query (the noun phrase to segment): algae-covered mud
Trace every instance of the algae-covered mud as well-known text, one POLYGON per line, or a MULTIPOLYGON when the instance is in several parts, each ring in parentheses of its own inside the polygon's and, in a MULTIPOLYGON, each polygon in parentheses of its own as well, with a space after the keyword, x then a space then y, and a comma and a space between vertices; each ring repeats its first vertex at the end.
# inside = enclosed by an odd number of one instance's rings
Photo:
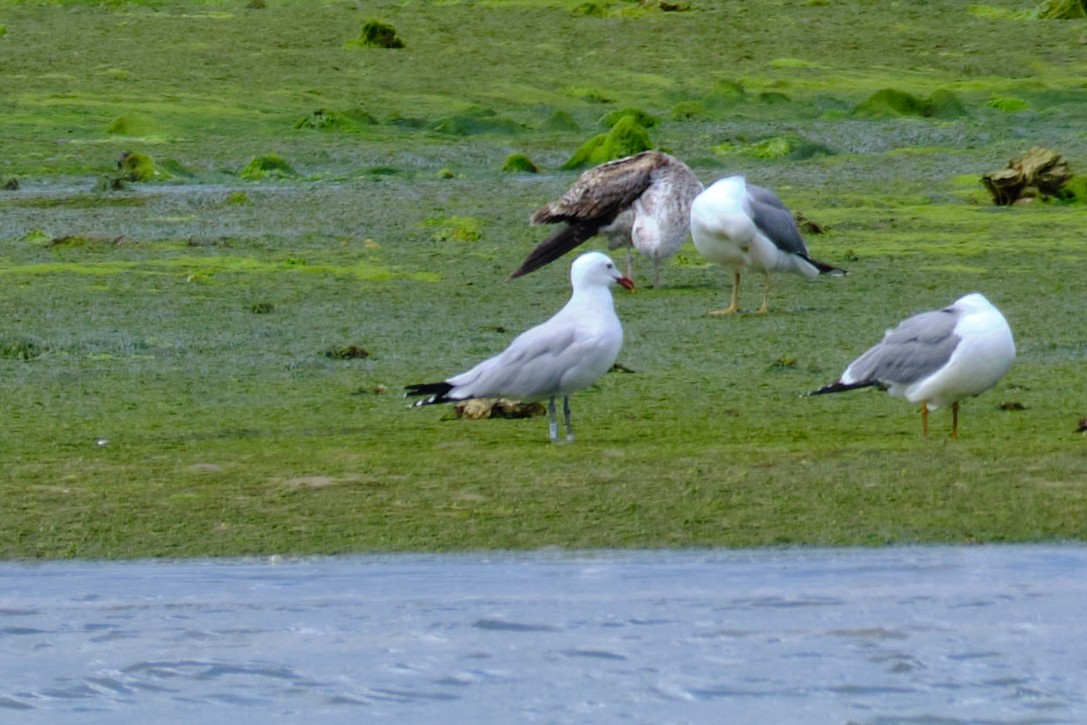
MULTIPOLYGON (((184 2, 0 2, 0 556, 99 557, 599 546, 626 547, 1056 540, 1087 538, 1087 439, 1076 430, 1087 413, 1087 207, 1076 185, 1066 199, 997 208, 980 180, 1036 145, 1059 152, 1073 173, 1087 175, 1087 20, 1039 20, 1031 3, 718 2, 662 3, 545 1, 406 3, 191 0, 184 2), (726 301, 731 281, 687 244, 650 290, 647 265, 637 266, 639 291, 615 296, 627 335, 619 369, 574 398, 577 443, 551 447, 541 418, 470 420, 435 409, 410 410, 400 393, 406 384, 437 379, 502 349, 516 333, 548 317, 568 296, 568 259, 512 283, 504 280, 546 231, 527 226, 529 213, 567 188, 593 153, 644 141, 682 157, 705 183, 737 171, 773 189, 805 220, 813 255, 850 270, 844 279, 776 278, 770 315, 705 316, 726 301), (799 398, 829 380, 899 319, 979 290, 1003 310, 1016 336, 1019 360, 994 390, 964 403, 959 440, 947 440, 950 414, 936 411, 926 441, 912 406, 871 389, 833 398, 799 398)), ((755 309, 762 280, 746 277, 740 306, 755 309)))

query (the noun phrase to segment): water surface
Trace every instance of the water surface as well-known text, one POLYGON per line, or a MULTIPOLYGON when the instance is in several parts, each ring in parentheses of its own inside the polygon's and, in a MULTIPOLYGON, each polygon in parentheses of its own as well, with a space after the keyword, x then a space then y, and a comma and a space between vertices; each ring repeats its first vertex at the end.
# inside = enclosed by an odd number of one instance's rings
POLYGON ((1087 723, 1087 548, 1078 546, 656 552, 598 552, 159 562, 0 564, 0 722, 302 722, 388 722, 799 723, 1087 723))

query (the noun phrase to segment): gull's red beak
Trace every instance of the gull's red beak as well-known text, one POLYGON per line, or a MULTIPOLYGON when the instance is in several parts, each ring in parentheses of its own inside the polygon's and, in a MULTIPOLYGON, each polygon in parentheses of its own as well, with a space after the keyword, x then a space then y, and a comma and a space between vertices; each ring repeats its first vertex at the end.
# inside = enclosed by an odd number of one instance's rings
POLYGON ((629 278, 624 276, 617 279, 618 284, 625 288, 625 289, 633 291, 635 287, 634 281, 629 278))

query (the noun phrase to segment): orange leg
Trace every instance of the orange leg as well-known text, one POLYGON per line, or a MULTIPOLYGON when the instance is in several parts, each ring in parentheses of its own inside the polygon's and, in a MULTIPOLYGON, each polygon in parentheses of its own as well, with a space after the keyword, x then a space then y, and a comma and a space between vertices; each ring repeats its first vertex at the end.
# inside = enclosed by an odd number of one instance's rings
POLYGON ((758 311, 759 314, 766 314, 769 310, 768 302, 771 289, 771 278, 769 273, 766 273, 764 283, 762 304, 758 311))
POLYGON ((726 308, 718 310, 712 310, 707 313, 711 316, 726 316, 734 314, 738 311, 738 305, 740 282, 740 275, 737 271, 734 276, 734 283, 730 306, 726 308))

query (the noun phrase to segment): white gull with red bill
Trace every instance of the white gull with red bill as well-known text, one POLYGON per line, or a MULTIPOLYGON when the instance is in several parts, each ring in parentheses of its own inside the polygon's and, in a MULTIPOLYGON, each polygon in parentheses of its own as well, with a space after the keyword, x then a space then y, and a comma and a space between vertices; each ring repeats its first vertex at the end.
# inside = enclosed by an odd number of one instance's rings
POLYGON ((592 252, 579 256, 572 265, 570 275, 573 293, 566 305, 549 320, 522 333, 501 353, 482 362, 465 372, 435 383, 409 385, 406 389, 409 396, 427 396, 413 405, 419 406, 478 398, 511 398, 524 401, 549 400, 549 434, 552 442, 558 441, 558 426, 555 409, 556 398, 562 396, 568 442, 574 439, 570 418, 569 395, 593 384, 612 367, 622 347, 623 330, 615 310, 610 288, 614 283, 633 290, 633 282, 617 270, 612 260, 602 252, 592 252))

